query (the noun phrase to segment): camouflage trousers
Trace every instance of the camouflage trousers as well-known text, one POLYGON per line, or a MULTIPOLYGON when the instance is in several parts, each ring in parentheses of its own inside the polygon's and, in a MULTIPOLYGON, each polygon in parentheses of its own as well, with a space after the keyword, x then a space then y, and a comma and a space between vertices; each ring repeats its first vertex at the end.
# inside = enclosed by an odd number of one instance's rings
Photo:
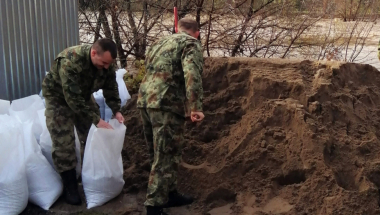
MULTIPOLYGON (((45 97, 46 108, 45 113, 47 127, 52 140, 52 157, 54 165, 59 173, 73 169, 77 166, 77 161, 75 149, 75 143, 74 126, 75 126, 81 145, 81 155, 83 161, 84 147, 88 133, 92 123, 91 119, 87 119, 75 113, 67 104, 64 99, 59 98, 45 97)), ((87 102, 93 110, 100 115, 99 109, 93 99, 87 102)))
POLYGON ((165 204, 168 200, 168 196, 169 192, 175 190, 177 186, 177 180, 178 166, 181 161, 182 155, 182 149, 184 140, 183 135, 184 130, 185 118, 174 113, 153 109, 140 109, 144 130, 145 139, 147 143, 151 161, 151 172, 150 172, 145 206, 159 206, 165 204))

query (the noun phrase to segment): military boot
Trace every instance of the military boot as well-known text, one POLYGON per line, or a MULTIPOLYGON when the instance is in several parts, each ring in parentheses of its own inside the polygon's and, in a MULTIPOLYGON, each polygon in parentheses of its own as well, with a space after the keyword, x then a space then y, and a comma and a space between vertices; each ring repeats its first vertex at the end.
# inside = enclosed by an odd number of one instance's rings
POLYGON ((67 203, 73 205, 79 205, 82 203, 81 200, 78 190, 78 184, 76 178, 76 173, 75 169, 71 169, 73 170, 70 170, 63 172, 60 174, 62 179, 64 188, 63 193, 64 198, 66 202, 67 203))
POLYGON ((163 213, 163 208, 161 207, 151 206, 147 206, 146 208, 147 212, 147 215, 170 215, 168 214, 164 212, 163 213))
POLYGON ((164 208, 177 207, 192 204, 194 200, 194 198, 188 195, 179 193, 177 190, 176 190, 169 193, 169 198, 168 202, 164 205, 162 207, 164 208))

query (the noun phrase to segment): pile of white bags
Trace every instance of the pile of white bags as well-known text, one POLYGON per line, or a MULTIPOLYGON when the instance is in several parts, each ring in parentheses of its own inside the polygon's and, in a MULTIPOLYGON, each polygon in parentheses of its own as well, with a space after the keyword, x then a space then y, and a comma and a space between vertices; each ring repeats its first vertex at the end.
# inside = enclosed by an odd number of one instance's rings
MULTIPOLYGON (((52 141, 46 125, 45 104, 42 95, 34 95, 12 101, 0 100, 0 201, 0 214, 20 214, 26 207, 28 200, 44 209, 48 210, 59 197, 63 190, 62 181, 54 166, 52 159, 52 141)), ((84 156, 83 169, 81 168, 80 143, 77 133, 74 127, 75 135, 76 153, 78 161, 76 169, 78 178, 82 173, 82 180, 87 202, 87 209, 102 205, 120 194, 124 185, 123 174, 123 167, 121 153, 123 146, 126 128, 124 124, 112 118, 112 110, 106 105, 101 89, 93 95, 100 108, 101 118, 110 123, 114 129, 102 129, 92 125, 87 140, 84 156)), ((119 94, 121 101, 121 106, 125 105, 130 96, 122 76, 127 72, 124 68, 116 72, 116 80, 118 84, 119 94)))
MULTIPOLYGON (((8 145, 12 145, 15 140, 18 144, 22 146, 23 152, 19 154, 17 162, 13 161, 16 164, 22 164, 23 168, 11 168, 1 172, 0 179, 7 175, 2 172, 12 174, 20 170, 26 173, 24 175, 18 174, 24 180, 27 182, 26 187, 27 192, 16 192, 23 197, 18 197, 20 202, 21 199, 26 197, 26 199, 35 204, 46 210, 48 210, 54 202, 58 199, 62 192, 63 188, 60 176, 58 174, 49 163, 42 153, 39 145, 36 139, 40 139, 43 129, 41 122, 38 116, 38 112, 43 112, 45 108, 41 99, 37 94, 24 98, 12 101, 9 110, 10 116, 6 115, 1 115, 2 119, 7 121, 0 122, 0 126, 8 126, 8 124, 13 124, 19 126, 8 127, 14 131, 10 131, 11 136, 3 138, 1 137, 3 145, 0 148, 1 153, 5 152, 4 148, 8 145)), ((13 165, 13 164, 5 162, 4 164, 6 168, 13 165)), ((19 207, 21 211, 25 208, 19 207)), ((11 192, 6 195, 13 195, 11 192)), ((3 198, 2 194, 0 194, 0 198, 3 198)), ((3 209, 0 205, 0 211, 3 209)), ((19 188, 23 188, 21 184, 19 188)))
POLYGON ((21 213, 26 208, 28 201, 28 189, 25 165, 23 131, 21 123, 14 118, 7 115, 0 115, 0 174, 0 214, 7 214, 14 215, 21 213))
POLYGON ((126 128, 126 127, 123 123, 119 123, 116 119, 111 119, 109 123, 114 129, 108 129, 98 128, 92 125, 88 135, 84 156, 82 175, 82 181, 87 203, 87 208, 89 209, 103 204, 120 194, 124 185, 123 174, 123 166, 121 154, 123 146, 126 128))
POLYGON ((59 197, 63 190, 63 186, 59 175, 52 167, 46 159, 41 152, 41 149, 33 135, 32 130, 32 125, 31 121, 27 121, 29 122, 23 123, 25 154, 26 172, 28 184, 29 196, 29 201, 36 205, 37 205, 46 210, 48 210, 59 197))
MULTIPOLYGON (((116 71, 116 79, 118 86, 119 96, 121 100, 121 106, 124 106, 131 97, 128 91, 124 81, 123 78, 124 75, 127 71, 124 69, 120 69, 116 71)), ((112 116, 112 111, 106 103, 103 95, 103 91, 99 89, 99 91, 93 93, 96 102, 99 106, 101 117, 104 121, 109 122, 112 116)))
POLYGON ((0 99, 0 115, 5 114, 9 114, 10 102, 11 101, 3 100, 0 99))
POLYGON ((42 128, 41 124, 37 115, 37 111, 40 110, 44 109, 45 107, 41 99, 38 95, 32 95, 27 97, 15 100, 13 100, 10 106, 9 112, 10 116, 12 116, 16 118, 21 122, 25 122, 29 120, 31 120, 33 124, 33 132, 38 142, 39 142, 40 136, 42 132, 42 128))

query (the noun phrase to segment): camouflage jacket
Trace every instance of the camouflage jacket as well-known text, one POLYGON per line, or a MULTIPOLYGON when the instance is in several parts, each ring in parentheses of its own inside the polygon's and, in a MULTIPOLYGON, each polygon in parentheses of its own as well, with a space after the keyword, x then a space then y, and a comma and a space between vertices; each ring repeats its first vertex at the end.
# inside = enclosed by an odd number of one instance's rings
POLYGON ((147 50, 145 63, 146 69, 146 74, 140 86, 137 103, 137 108, 150 108, 159 109, 176 113, 186 117, 192 111, 202 111, 203 92, 201 75, 203 68, 203 56, 200 42, 195 38, 185 33, 180 33, 168 36, 156 42, 147 50))
POLYGON ((115 66, 111 65, 108 69, 97 69, 92 63, 90 56, 91 45, 82 45, 78 46, 70 47, 63 51, 56 57, 52 66, 49 72, 43 80, 42 87, 43 96, 47 98, 52 97, 56 98, 70 107, 74 112, 92 120, 95 125, 99 122, 100 117, 88 104, 91 98, 92 93, 102 89, 105 100, 108 106, 110 107, 114 114, 119 111, 121 102, 119 97, 118 86, 116 81, 115 66))

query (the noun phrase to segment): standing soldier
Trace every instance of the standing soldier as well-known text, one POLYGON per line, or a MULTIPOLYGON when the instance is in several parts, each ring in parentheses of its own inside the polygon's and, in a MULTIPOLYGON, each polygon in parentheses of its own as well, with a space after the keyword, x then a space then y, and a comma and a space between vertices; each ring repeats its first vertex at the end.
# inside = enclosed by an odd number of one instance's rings
POLYGON ((145 205, 147 211, 147 215, 164 215, 163 208, 192 204, 193 198, 189 196, 183 195, 177 192, 177 178, 178 166, 181 160, 181 156, 184 139, 183 135, 184 131, 185 118, 189 116, 194 123, 203 120, 204 116, 202 109, 203 92, 201 75, 203 68, 203 56, 200 42, 196 39, 199 34, 198 24, 195 20, 184 18, 179 21, 179 33, 165 37, 154 43, 146 53, 146 74, 140 86, 137 104, 141 114, 143 123, 145 137, 147 142, 151 161, 151 168, 145 205))
POLYGON ((81 200, 78 192, 78 186, 75 169, 77 162, 75 150, 74 135, 74 125, 83 144, 86 140, 88 132, 92 124, 100 128, 112 129, 111 125, 101 119, 99 110, 94 102, 91 98, 92 93, 102 89, 106 102, 113 112, 117 120, 121 123, 125 120, 120 112, 120 100, 118 92, 118 86, 116 80, 114 66, 111 65, 117 56, 116 45, 112 40, 106 39, 100 39, 92 45, 83 45, 70 47, 61 52, 56 58, 52 66, 50 71, 45 78, 42 85, 42 91, 46 104, 46 111, 45 111, 47 127, 51 136, 52 142, 52 156, 55 167, 60 174, 62 178, 64 186, 64 198, 67 203, 75 205, 81 204, 81 200))

